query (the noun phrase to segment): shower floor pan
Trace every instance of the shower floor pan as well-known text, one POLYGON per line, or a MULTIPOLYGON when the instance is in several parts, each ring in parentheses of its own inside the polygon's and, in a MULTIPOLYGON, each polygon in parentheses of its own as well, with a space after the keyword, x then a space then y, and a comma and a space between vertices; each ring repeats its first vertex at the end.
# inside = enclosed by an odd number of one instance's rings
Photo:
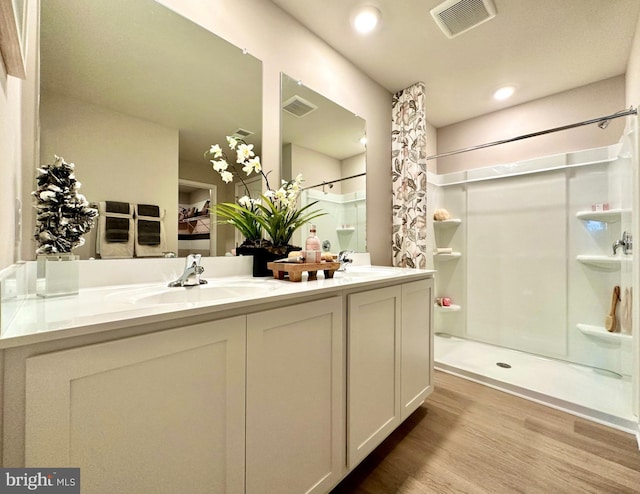
POLYGON ((537 356, 518 351, 438 333, 435 337, 435 369, 460 376, 501 390, 546 405, 634 434, 637 430, 637 420, 632 411, 632 386, 630 377, 575 364, 537 356))

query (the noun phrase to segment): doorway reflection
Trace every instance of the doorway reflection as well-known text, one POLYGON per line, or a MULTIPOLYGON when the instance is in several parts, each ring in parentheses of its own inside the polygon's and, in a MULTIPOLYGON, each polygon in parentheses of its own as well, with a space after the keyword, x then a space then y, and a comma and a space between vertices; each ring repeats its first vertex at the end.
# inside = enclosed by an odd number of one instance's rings
POLYGON ((184 257, 190 254, 200 254, 204 256, 216 256, 215 226, 216 221, 210 210, 211 204, 216 203, 216 186, 209 184, 185 180, 179 180, 178 211, 178 257, 184 257))

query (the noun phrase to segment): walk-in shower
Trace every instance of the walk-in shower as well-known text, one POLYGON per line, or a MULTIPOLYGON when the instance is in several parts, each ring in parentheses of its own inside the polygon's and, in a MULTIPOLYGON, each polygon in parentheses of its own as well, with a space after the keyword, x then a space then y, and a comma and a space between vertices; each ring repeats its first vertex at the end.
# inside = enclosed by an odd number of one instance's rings
MULTIPOLYGON (((442 175, 430 175, 430 202, 434 208, 445 208, 451 215, 449 220, 433 222, 434 266, 437 271, 436 296, 450 298, 449 306, 435 307, 435 366, 629 430, 638 424, 632 404, 632 376, 636 375, 633 346, 638 330, 631 327, 631 304, 633 289, 633 168, 637 168, 635 116, 630 117, 623 137, 617 145, 442 175), (606 330, 616 287, 620 288, 614 331, 606 330), (613 244, 626 238, 631 248, 613 250, 613 244)), ((598 124, 606 120, 596 119, 586 122, 598 124)))

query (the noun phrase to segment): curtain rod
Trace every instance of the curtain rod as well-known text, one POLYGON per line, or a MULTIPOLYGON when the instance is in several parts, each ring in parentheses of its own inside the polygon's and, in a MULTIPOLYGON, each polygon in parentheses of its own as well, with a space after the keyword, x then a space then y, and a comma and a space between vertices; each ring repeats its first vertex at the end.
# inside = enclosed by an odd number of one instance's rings
POLYGON ((317 187, 324 186, 342 181, 359 177, 367 175, 366 174, 366 172, 362 172, 364 173, 357 174, 350 176, 330 181, 327 181, 317 184, 306 187, 303 187, 303 191, 304 190, 317 187))
POLYGON ((603 130, 608 125, 608 121, 617 118, 629 115, 637 115, 637 110, 631 107, 627 110, 623 110, 613 114, 576 123, 523 135, 512 138, 492 142, 443 153, 427 157, 426 160, 430 160, 458 154, 503 144, 556 132, 566 130, 577 127, 596 123, 600 123, 603 130))

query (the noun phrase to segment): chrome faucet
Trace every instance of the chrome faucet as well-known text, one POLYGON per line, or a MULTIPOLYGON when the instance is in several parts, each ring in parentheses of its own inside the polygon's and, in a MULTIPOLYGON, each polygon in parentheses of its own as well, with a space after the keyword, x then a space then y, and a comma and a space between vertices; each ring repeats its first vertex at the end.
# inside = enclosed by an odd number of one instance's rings
POLYGON ((201 264, 201 254, 191 254, 187 256, 185 269, 181 276, 176 280, 168 284, 169 287, 175 287, 196 286, 207 283, 207 280, 200 279, 200 275, 204 272, 204 268, 201 264))
POLYGON ((352 263, 353 259, 350 257, 353 253, 353 251, 350 251, 344 250, 339 252, 338 257, 338 262, 340 262, 340 266, 338 270, 339 271, 346 271, 347 264, 352 263))
POLYGON ((618 240, 613 243, 613 254, 616 255, 618 247, 622 247, 624 255, 630 255, 632 252, 632 237, 631 233, 625 231, 623 234, 622 239, 618 240))

